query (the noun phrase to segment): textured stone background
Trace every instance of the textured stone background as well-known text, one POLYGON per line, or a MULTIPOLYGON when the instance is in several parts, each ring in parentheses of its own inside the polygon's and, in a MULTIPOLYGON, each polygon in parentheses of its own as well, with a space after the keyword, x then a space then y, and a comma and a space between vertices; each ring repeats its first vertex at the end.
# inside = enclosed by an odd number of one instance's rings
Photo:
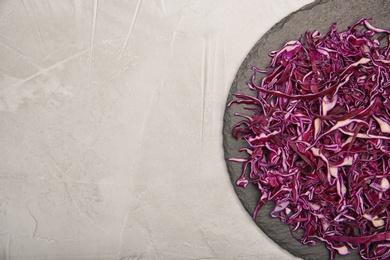
MULTIPOLYGON (((334 0, 319 0, 290 15, 277 24, 258 41, 249 53, 240 68, 232 85, 229 96, 228 101, 232 99, 231 93, 242 93, 253 94, 247 90, 246 83, 253 73, 251 67, 255 65, 260 68, 264 68, 268 65, 270 60, 267 54, 271 50, 276 49, 289 40, 296 40, 308 30, 312 31, 316 29, 325 34, 334 21, 337 21, 338 27, 340 31, 345 29, 363 17, 369 18, 373 18, 373 25, 383 28, 390 28, 389 20, 390 16, 390 6, 388 1, 373 0, 367 1, 360 0, 356 1, 334 0)), ((305 259, 316 259, 320 260, 329 258, 329 253, 323 244, 315 247, 302 246, 299 242, 292 240, 288 228, 280 223, 277 219, 270 218, 269 214, 272 210, 272 204, 267 203, 256 219, 256 224, 270 237, 277 243, 295 255, 305 259)), ((239 157, 238 148, 245 146, 244 142, 235 140, 231 135, 230 128, 241 119, 233 115, 238 111, 245 113, 239 106, 233 106, 225 112, 224 139, 225 157, 239 157)), ((248 212, 252 213, 257 204, 260 194, 255 186, 248 186, 246 189, 234 187, 241 201, 248 212)), ((240 175, 242 170, 240 164, 227 161, 228 168, 233 184, 240 175)), ((336 257, 341 260, 360 259, 356 251, 352 251, 350 255, 343 257, 336 257)))
MULTIPOLYGON (((229 90, 241 63, 260 37, 285 16, 312 2, 312 0, 142 0, 114 1, 100 0, 70 1, 0 0, 0 259, 129 259, 298 259, 267 237, 246 212, 232 187, 224 159, 222 131, 223 117, 229 90)), ((274 47, 275 43, 297 35, 310 27, 327 29, 332 21, 340 18, 342 27, 349 24, 351 16, 357 16, 362 10, 377 17, 389 10, 388 1, 334 1, 325 1, 319 8, 308 9, 278 28, 284 35, 267 35, 267 46, 274 47)), ((375 23, 386 27, 387 21, 379 18, 375 23)), ((269 51, 264 47, 261 54, 269 51)))

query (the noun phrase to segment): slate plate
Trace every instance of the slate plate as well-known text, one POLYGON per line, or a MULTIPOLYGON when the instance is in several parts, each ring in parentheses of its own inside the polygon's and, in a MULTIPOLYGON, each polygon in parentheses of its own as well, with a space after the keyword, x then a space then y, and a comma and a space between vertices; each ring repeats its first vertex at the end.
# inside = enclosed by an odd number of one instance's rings
MULTIPOLYGON (((286 42, 292 40, 296 40, 307 31, 319 30, 323 34, 327 32, 332 23, 337 20, 337 30, 342 31, 363 17, 369 18, 373 18, 372 25, 382 28, 390 29, 390 0, 318 0, 310 4, 291 14, 279 22, 258 41, 251 50, 240 67, 231 87, 227 102, 230 102, 233 98, 232 93, 241 93, 252 94, 247 89, 246 83, 252 75, 251 67, 255 65, 260 68, 264 68, 269 64, 270 60, 268 52, 279 48, 286 42)), ((283 248, 287 250, 292 254, 303 259, 316 259, 320 260, 329 259, 329 253, 325 246, 322 242, 315 246, 305 246, 296 241, 291 235, 287 226, 280 222, 279 219, 273 219, 269 215, 274 206, 268 202, 259 213, 255 222, 268 236, 283 248)), ((241 156, 243 155, 238 153, 238 149, 245 146, 245 142, 235 140, 231 134, 231 128, 240 119, 233 114, 239 111, 243 112, 240 106, 235 105, 225 110, 223 131, 225 158, 232 183, 238 196, 248 213, 252 214, 260 196, 260 193, 254 185, 249 185, 245 189, 236 187, 235 182, 241 173, 241 164, 237 163, 229 162, 228 158, 241 156)), ((344 256, 337 256, 336 259, 343 260, 360 259, 358 253, 355 249, 350 255, 344 256)))

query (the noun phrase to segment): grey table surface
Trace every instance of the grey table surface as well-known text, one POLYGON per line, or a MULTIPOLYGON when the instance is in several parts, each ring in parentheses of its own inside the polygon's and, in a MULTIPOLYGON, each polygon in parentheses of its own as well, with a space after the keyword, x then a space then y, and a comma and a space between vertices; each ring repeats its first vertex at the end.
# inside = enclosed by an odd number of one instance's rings
MULTIPOLYGON (((0 6, 0 147, 0 259, 266 259, 299 259, 269 238, 252 220, 238 198, 231 183, 224 158, 222 130, 226 100, 234 78, 243 60, 260 38, 273 26, 289 14, 312 2, 308 0, 250 0, 246 1, 202 0, 130 0, 110 1, 102 0, 64 1, 2 0, 0 6)), ((329 20, 351 15, 351 8, 360 4, 370 10, 370 1, 347 1, 350 5, 317 17, 306 17, 300 30, 310 26, 327 29, 329 20)), ((268 41, 273 42, 276 36, 268 35, 268 41)), ((286 37, 297 37, 292 30, 286 37)), ((340 26, 345 26, 349 21, 344 19, 340 26)), ((376 1, 386 7, 387 1, 376 1)))

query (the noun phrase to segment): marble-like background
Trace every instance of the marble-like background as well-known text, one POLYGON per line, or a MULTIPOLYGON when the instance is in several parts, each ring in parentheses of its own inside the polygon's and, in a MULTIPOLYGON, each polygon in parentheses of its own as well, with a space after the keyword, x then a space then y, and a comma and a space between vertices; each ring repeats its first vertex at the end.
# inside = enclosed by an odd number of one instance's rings
POLYGON ((228 91, 240 64, 256 41, 280 19, 312 1, 308 0, 196 0, 62 1, 2 0, 0 6, 0 259, 273 259, 296 259, 276 245, 259 230, 236 197, 227 174, 222 150, 222 119, 228 91))

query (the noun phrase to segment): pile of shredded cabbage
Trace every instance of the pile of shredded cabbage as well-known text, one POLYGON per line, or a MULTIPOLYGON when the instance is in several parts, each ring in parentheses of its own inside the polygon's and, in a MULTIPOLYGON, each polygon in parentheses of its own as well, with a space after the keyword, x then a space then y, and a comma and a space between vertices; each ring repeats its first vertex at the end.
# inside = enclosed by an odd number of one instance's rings
POLYGON ((362 19, 345 31, 337 33, 336 22, 323 37, 318 31, 306 33, 304 39, 287 42, 281 49, 270 52, 272 60, 267 69, 253 68, 254 74, 248 85, 255 95, 235 94, 235 99, 227 105, 244 104, 248 114, 236 113, 242 120, 232 128, 235 139, 243 138, 249 146, 239 150, 247 154, 244 158, 233 158, 229 160, 243 163, 243 172, 236 184, 245 188, 251 181, 262 193, 253 215, 253 219, 266 201, 275 201, 276 205, 271 214, 290 226, 292 235, 296 237, 296 231, 301 229, 305 232, 299 239, 302 244, 314 245, 319 240, 324 241, 334 260, 335 254, 347 255, 350 248, 358 249, 362 259, 390 259, 390 121, 390 31, 374 27, 366 19, 362 19), (255 79, 259 73, 265 74, 261 81, 255 79))

